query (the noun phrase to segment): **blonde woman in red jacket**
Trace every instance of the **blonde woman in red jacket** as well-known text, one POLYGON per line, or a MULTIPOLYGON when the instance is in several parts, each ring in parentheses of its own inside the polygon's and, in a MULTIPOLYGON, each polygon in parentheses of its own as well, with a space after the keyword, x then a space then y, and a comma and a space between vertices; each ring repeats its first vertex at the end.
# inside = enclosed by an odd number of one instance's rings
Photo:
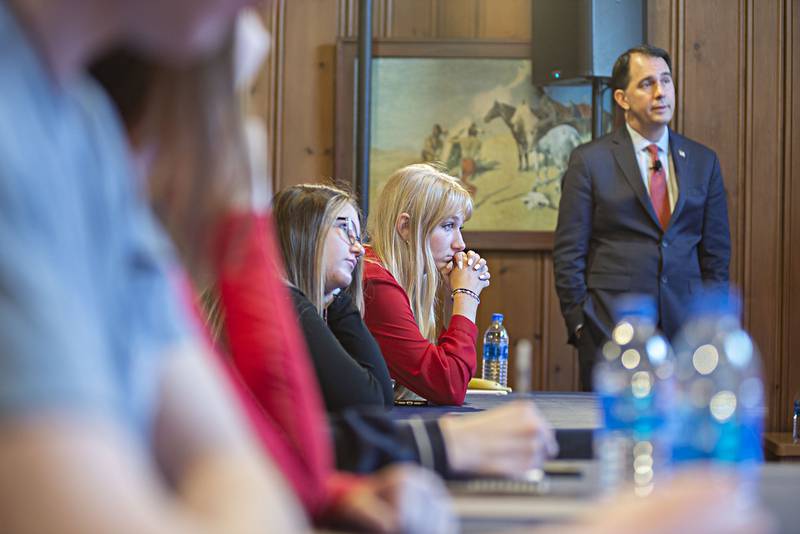
POLYGON ((380 346, 392 376, 401 387, 395 391, 397 398, 413 397, 407 391, 439 404, 463 404, 468 383, 475 371, 477 329, 475 321, 481 291, 490 284, 490 273, 486 261, 473 251, 467 251, 461 232, 463 223, 472 215, 472 201, 469 194, 456 179, 427 164, 414 164, 398 170, 390 177, 370 215, 369 230, 371 240, 366 253, 364 280, 365 322, 380 346), (452 313, 446 328, 437 322, 438 296, 442 285, 452 300, 452 313))

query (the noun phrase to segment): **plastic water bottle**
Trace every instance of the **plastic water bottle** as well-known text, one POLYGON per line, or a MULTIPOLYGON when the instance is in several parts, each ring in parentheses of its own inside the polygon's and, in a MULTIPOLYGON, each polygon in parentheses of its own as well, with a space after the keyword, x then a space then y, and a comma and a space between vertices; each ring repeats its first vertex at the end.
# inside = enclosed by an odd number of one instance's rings
POLYGON ((736 465, 741 474, 755 474, 755 468, 762 460, 761 440, 764 414, 764 397, 760 360, 757 349, 749 335, 743 330, 739 319, 740 305, 738 297, 728 293, 715 292, 703 295, 691 308, 689 319, 674 341, 676 356, 677 399, 673 423, 675 439, 673 457, 676 462, 707 461, 736 465))
POLYGON ((674 391, 674 357, 667 341, 656 329, 656 304, 652 297, 644 295, 631 295, 620 298, 615 305, 616 323, 610 340, 603 345, 600 358, 594 369, 594 385, 602 407, 603 425, 595 434, 595 455, 599 461, 599 482, 603 490, 613 492, 625 484, 631 484, 638 496, 648 496, 652 491, 659 476, 666 468, 670 455, 669 433, 664 432, 666 417, 671 405, 674 391))
POLYGON ((495 381, 499 383, 503 386, 507 386, 508 344, 508 336, 506 331, 502 324, 504 318, 503 314, 498 313, 494 313, 491 320, 491 324, 484 334, 483 357, 483 365, 482 378, 495 381))

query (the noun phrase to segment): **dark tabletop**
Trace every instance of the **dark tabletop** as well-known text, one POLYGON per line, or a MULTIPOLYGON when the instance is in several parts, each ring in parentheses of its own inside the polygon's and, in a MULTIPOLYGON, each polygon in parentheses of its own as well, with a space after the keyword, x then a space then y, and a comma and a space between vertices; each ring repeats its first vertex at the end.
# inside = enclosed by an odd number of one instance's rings
POLYGON ((447 414, 464 414, 482 411, 496 407, 515 399, 532 399, 544 417, 555 430, 560 450, 558 459, 592 459, 592 436, 600 421, 597 400, 594 393, 562 392, 541 392, 526 394, 495 395, 469 392, 463 406, 396 406, 391 413, 394 418, 400 420, 418 416, 424 418, 437 418, 447 414))

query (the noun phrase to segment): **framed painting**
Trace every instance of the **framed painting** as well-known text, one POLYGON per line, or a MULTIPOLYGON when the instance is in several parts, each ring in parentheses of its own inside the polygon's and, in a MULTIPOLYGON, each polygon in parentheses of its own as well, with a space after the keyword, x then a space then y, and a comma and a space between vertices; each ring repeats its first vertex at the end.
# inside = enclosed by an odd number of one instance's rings
MULTIPOLYGON (((552 250, 562 178, 572 149, 591 138, 591 85, 539 87, 532 85, 530 75, 530 44, 522 42, 482 42, 377 40, 373 46, 369 199, 372 207, 390 173, 406 165, 419 162, 435 162, 457 177, 473 195, 474 211, 464 230, 469 243, 476 248, 502 250, 552 250)), ((354 175, 357 44, 355 40, 341 40, 337 50, 335 150, 335 173, 340 180, 354 175)))

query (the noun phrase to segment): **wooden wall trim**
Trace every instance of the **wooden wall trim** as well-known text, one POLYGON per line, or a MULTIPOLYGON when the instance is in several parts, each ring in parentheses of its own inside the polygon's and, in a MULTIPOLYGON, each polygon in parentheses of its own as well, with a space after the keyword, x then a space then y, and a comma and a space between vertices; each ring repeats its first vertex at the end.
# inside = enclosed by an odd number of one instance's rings
POLYGON ((800 295, 796 290, 798 277, 797 266, 793 269, 793 249, 798 246, 794 243, 796 237, 793 231, 794 221, 797 217, 798 209, 793 201, 795 194, 795 182, 799 177, 792 162, 796 156, 793 146, 796 142, 794 129, 797 112, 794 99, 793 84, 800 73, 794 70, 796 41, 798 37, 795 26, 797 14, 793 7, 793 0, 785 0, 783 5, 784 13, 784 56, 783 69, 785 73, 784 83, 783 160, 783 207, 784 215, 782 232, 783 256, 783 270, 781 283, 782 293, 781 320, 782 334, 779 345, 780 359, 778 363, 779 377, 786 377, 778 382, 780 390, 776 396, 779 404, 775 411, 778 422, 773 428, 788 430, 794 391, 800 381, 794 374, 790 355, 797 353, 798 347, 793 346, 795 326, 792 322, 793 313, 800 305, 797 299, 800 295))
POLYGON ((337 0, 337 35, 343 36, 348 34, 347 31, 348 4, 348 0, 337 0))
POLYGON ((395 9, 394 0, 385 0, 385 30, 381 35, 384 37, 391 37, 393 33, 394 19, 394 13, 395 9))
MULTIPOLYGON (((795 355, 800 354, 800 54, 797 49, 800 45, 800 0, 787 0, 787 18, 789 22, 786 43, 789 51, 788 60, 787 78, 791 80, 791 105, 786 108, 790 110, 789 120, 792 126, 786 135, 790 187, 788 191, 790 195, 789 200, 792 209, 788 213, 788 218, 791 222, 790 231, 786 236, 786 243, 790 247, 789 282, 786 288, 787 300, 791 308, 787 315, 789 343, 784 356, 787 364, 787 373, 784 383, 787 387, 784 393, 784 405, 788 410, 795 394, 800 395, 800 359, 795 355)), ((789 417, 784 417, 781 430, 790 429, 789 417)))
POLYGON ((774 274, 775 278, 775 298, 773 302, 774 317, 773 328, 775 353, 773 357, 773 389, 772 404, 770 408, 772 429, 780 424, 783 407, 781 401, 782 388, 781 383, 781 375, 783 357, 780 350, 782 345, 783 332, 782 309, 784 304, 785 296, 781 290, 784 286, 784 247, 783 243, 784 231, 784 222, 786 213, 783 202, 785 179, 784 155, 781 150, 784 145, 784 127, 786 122, 785 93, 784 79, 785 75, 785 51, 784 47, 785 39, 785 17, 784 0, 775 0, 777 15, 774 28, 776 37, 777 56, 775 68, 777 72, 776 81, 778 96, 776 100, 776 121, 774 125, 774 134, 777 141, 775 145, 775 155, 778 181, 775 217, 776 238, 775 243, 775 253, 777 257, 774 274))
POLYGON ((746 167, 748 160, 746 155, 747 139, 746 130, 749 123, 747 111, 748 107, 748 92, 746 88, 750 86, 749 75, 749 64, 748 51, 750 47, 748 41, 749 32, 746 21, 749 0, 738 0, 738 28, 739 34, 737 56, 738 71, 740 75, 740 79, 745 80, 745 88, 740 87, 738 92, 737 111, 738 124, 737 137, 737 171, 736 180, 737 202, 733 213, 734 217, 731 221, 734 238, 731 271, 731 279, 741 287, 744 287, 745 260, 744 247, 744 240, 739 236, 744 236, 746 210, 742 208, 742 204, 739 199, 745 190, 746 167))
POLYGON ((283 128, 283 85, 282 81, 285 67, 285 45, 286 29, 285 25, 286 5, 286 0, 278 0, 273 2, 273 23, 271 27, 274 43, 275 60, 270 67, 270 76, 272 80, 269 99, 272 112, 271 133, 274 139, 271 154, 271 166, 273 191, 277 190, 278 185, 277 180, 281 176, 283 164, 282 148, 283 128))
POLYGON ((464 240, 469 243, 470 247, 478 250, 497 251, 552 251, 554 243, 554 232, 517 232, 495 231, 484 231, 476 232, 464 231, 464 240))
MULTIPOLYGON (((783 105, 784 111, 782 125, 783 130, 782 163, 782 195, 784 216, 781 229, 782 258, 780 288, 788 288, 791 284, 791 275, 789 269, 791 262, 791 247, 788 241, 791 236, 791 205, 788 201, 791 197, 790 163, 791 157, 791 102, 792 98, 791 85, 791 66, 792 50, 785 45, 791 42, 791 5, 785 0, 782 6, 784 12, 783 23, 784 44, 783 51, 783 70, 785 74, 783 81, 784 100, 783 105)), ((778 341, 779 353, 780 357, 776 363, 779 376, 788 376, 788 318, 791 308, 789 299, 790 295, 787 291, 783 291, 780 310, 781 324, 781 335, 778 341)), ((778 405, 775 413, 778 421, 785 420, 787 414, 785 398, 786 392, 779 379, 778 405)))
POLYGON ((337 33, 340 36, 352 37, 357 35, 357 0, 338 0, 339 25, 337 33))
POLYGON ((750 313, 747 323, 764 357, 764 378, 768 395, 769 425, 772 429, 779 423, 780 401, 780 340, 782 336, 782 322, 781 317, 782 299, 783 246, 781 242, 784 212, 781 195, 783 190, 783 149, 784 97, 783 72, 784 61, 783 40, 783 0, 758 1, 758 8, 752 11, 753 38, 752 67, 752 123, 750 128, 751 142, 748 154, 751 159, 748 178, 750 233, 748 262, 749 266, 749 281, 747 307, 750 313))
MULTIPOLYGON (((550 284, 554 284, 553 278, 550 274, 552 271, 552 257, 547 257, 542 259, 545 264, 541 270, 541 275, 540 282, 542 290, 542 299, 540 319, 540 324, 538 325, 539 335, 539 341, 542 376, 539 380, 538 388, 542 390, 548 390, 550 387, 550 377, 551 373, 545 371, 550 369, 553 351, 546 349, 549 347, 550 339, 551 314, 547 313, 550 308, 550 291, 547 290, 550 284)), ((534 346, 538 345, 534 341, 534 346)))
POLYGON ((784 242, 786 214, 785 203, 786 174, 784 146, 787 111, 786 104, 787 93, 785 85, 786 74, 785 63, 787 54, 785 49, 786 35, 786 17, 785 0, 775 0, 778 13, 775 22, 777 57, 776 65, 777 77, 776 83, 777 89, 775 135, 777 140, 775 153, 778 184, 778 198, 776 202, 775 224, 777 232, 775 251, 778 258, 775 267, 775 287, 776 291, 774 303, 774 323, 775 347, 773 381, 775 393, 772 397, 772 405, 769 411, 772 415, 770 428, 774 428, 780 425, 785 409, 782 399, 783 393, 782 381, 784 360, 786 356, 782 349, 785 329, 783 323, 784 316, 782 312, 786 303, 786 294, 782 290, 786 283, 784 264, 786 259, 784 242))
POLYGON ((264 59, 264 64, 244 102, 244 106, 247 112, 262 119, 267 129, 267 143, 264 149, 267 155, 268 166, 267 170, 270 192, 280 185, 278 179, 281 162, 281 145, 283 121, 282 82, 284 73, 285 33, 285 8, 286 0, 275 0, 271 2, 261 2, 256 8, 271 38, 269 55, 264 59))
POLYGON ((674 118, 674 127, 676 131, 682 132, 685 126, 684 115, 685 106, 681 104, 685 101, 686 70, 685 67, 686 63, 685 50, 685 19, 686 13, 685 0, 672 0, 672 18, 671 22, 674 26, 672 47, 674 62, 677 63, 677 79, 678 83, 676 99, 678 104, 676 116, 674 118))
POLYGON ((748 304, 751 300, 749 292, 751 285, 751 263, 743 260, 752 256, 752 229, 748 222, 751 218, 752 208, 752 185, 749 179, 753 174, 753 158, 751 157, 753 149, 753 132, 750 126, 753 122, 753 57, 754 53, 753 38, 753 0, 745 0, 745 15, 744 19, 745 33, 744 37, 745 47, 745 77, 744 88, 745 108, 742 114, 744 125, 744 145, 741 154, 743 165, 740 172, 741 198, 739 212, 742 232, 740 239, 743 259, 740 282, 743 292, 744 305, 743 310, 745 326, 749 324, 750 310, 748 304))

